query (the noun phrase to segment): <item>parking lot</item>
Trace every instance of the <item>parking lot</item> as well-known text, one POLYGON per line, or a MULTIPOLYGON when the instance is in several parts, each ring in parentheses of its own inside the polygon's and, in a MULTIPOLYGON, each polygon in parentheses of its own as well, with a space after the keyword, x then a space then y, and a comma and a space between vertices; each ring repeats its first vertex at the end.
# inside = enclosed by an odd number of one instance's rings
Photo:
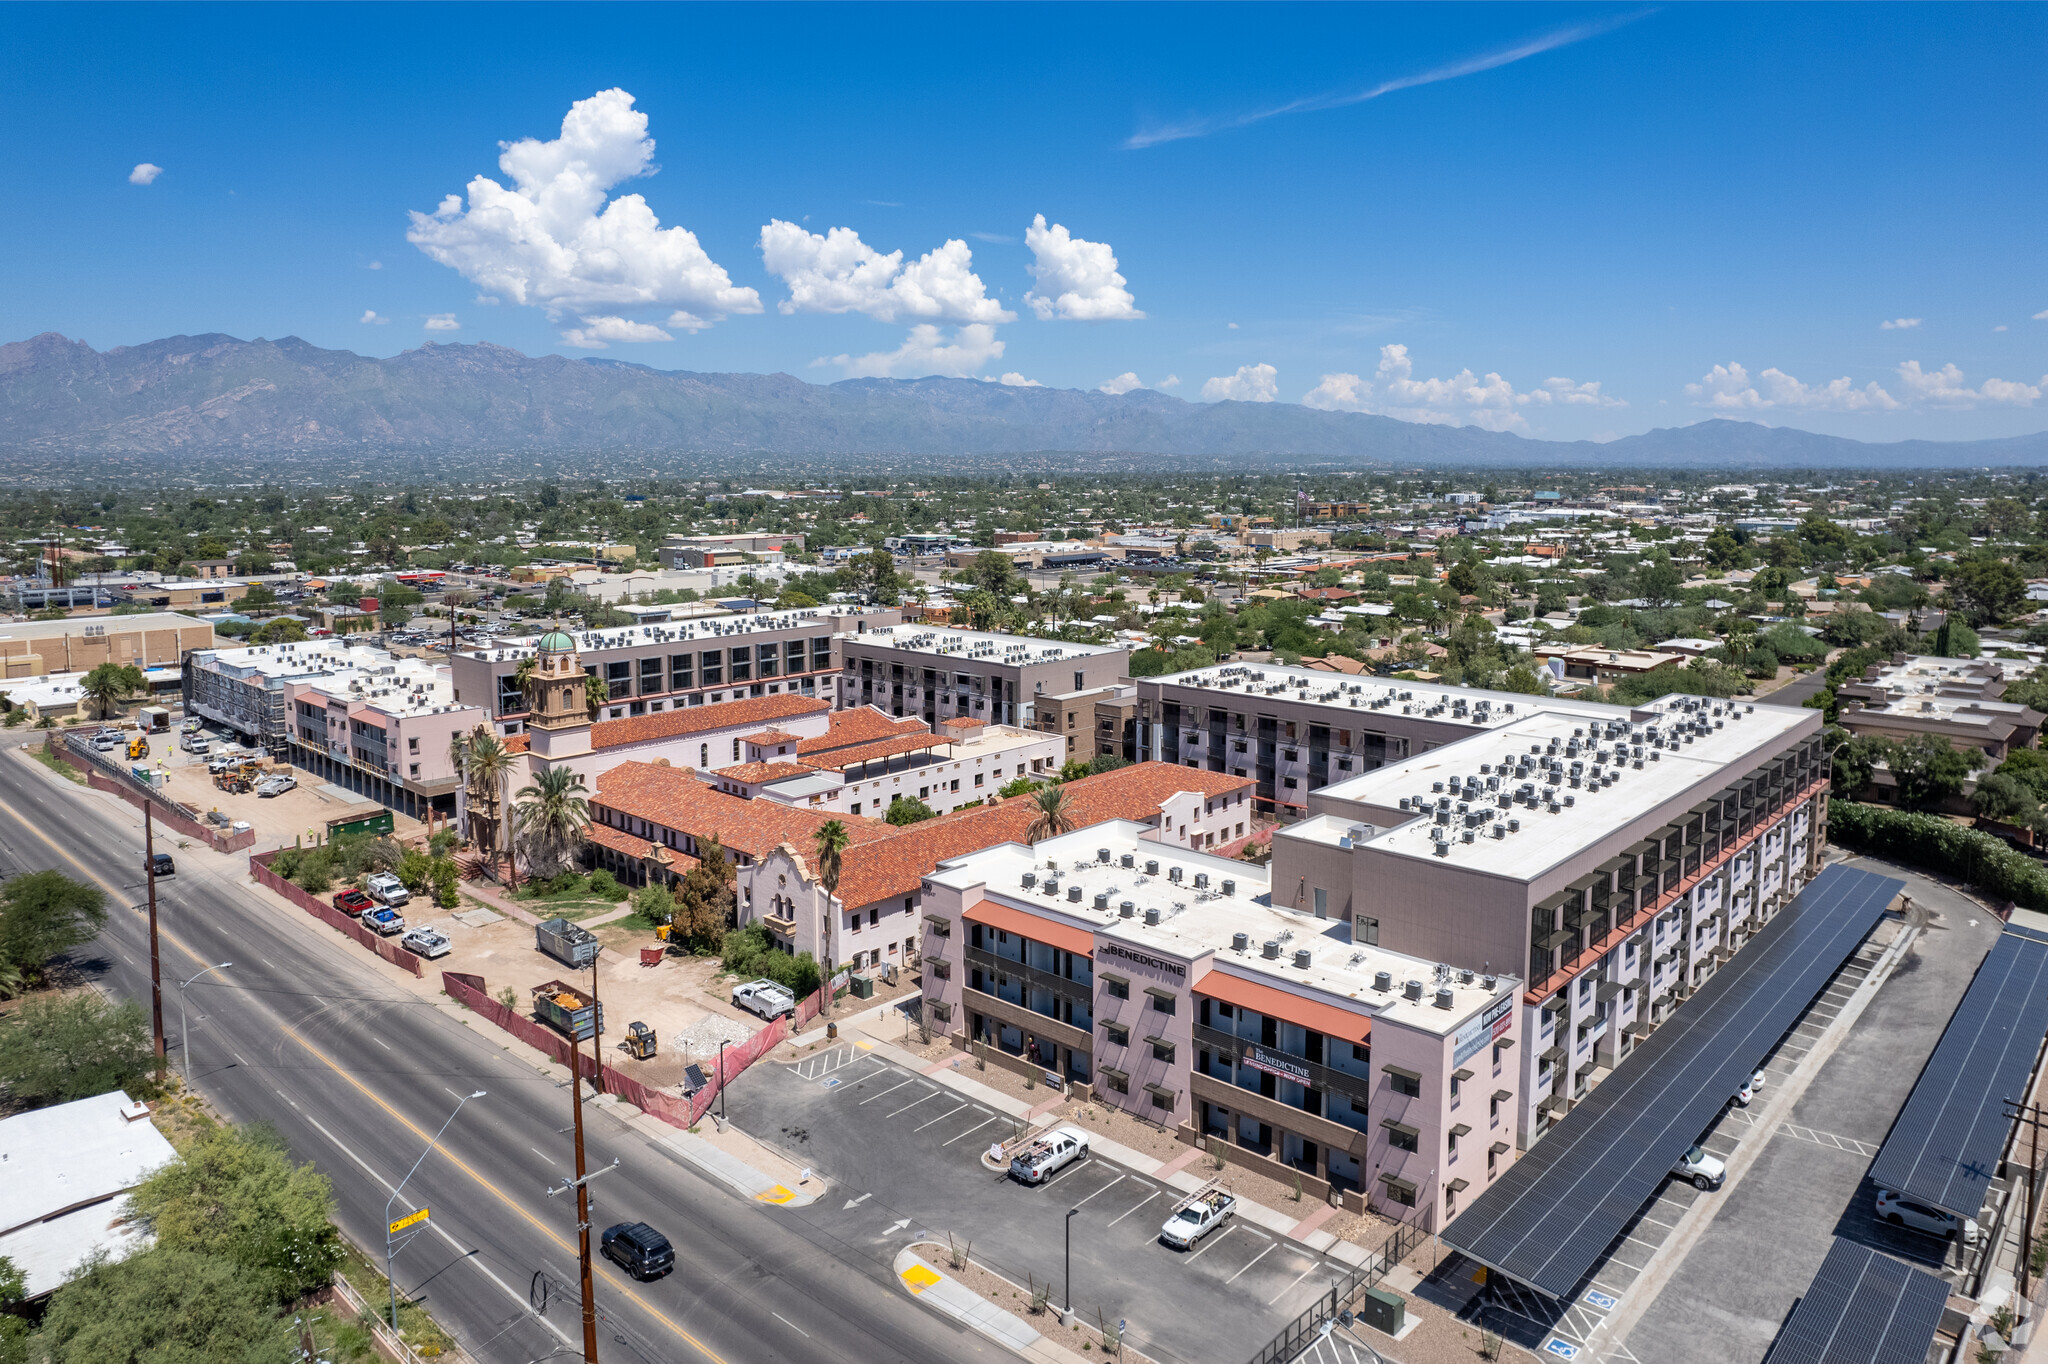
POLYGON ((1041 1187, 1026 1187, 981 1165, 982 1153, 1017 1130, 1009 1115, 848 1043, 789 1065, 756 1066, 729 1093, 731 1121, 743 1132, 777 1145, 832 1184, 831 1196, 790 1214, 884 1262, 909 1241, 948 1233, 972 1243, 972 1258, 1018 1283, 1053 1281, 1052 1301, 1062 1301, 1067 1212, 1071 1208, 1073 1298, 1084 1319, 1125 1320, 1131 1345, 1160 1360, 1207 1364, 1249 1358, 1285 1323, 1347 1272, 1341 1263, 1238 1217, 1188 1252, 1171 1251, 1156 1239, 1180 1191, 1098 1155, 1067 1166, 1041 1187))

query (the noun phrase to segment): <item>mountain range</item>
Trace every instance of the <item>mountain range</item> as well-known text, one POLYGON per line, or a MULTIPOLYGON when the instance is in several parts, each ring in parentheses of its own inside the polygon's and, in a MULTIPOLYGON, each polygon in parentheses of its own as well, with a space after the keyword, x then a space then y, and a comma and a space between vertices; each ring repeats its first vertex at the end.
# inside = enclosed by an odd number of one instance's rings
POLYGON ((1283 403, 1197 403, 1145 389, 1119 395, 958 379, 854 379, 822 386, 792 376, 665 371, 605 358, 530 357, 491 343, 430 345, 385 359, 319 348, 297 338, 242 340, 219 334, 180 336, 102 351, 53 332, 0 346, 0 450, 31 459, 188 456, 206 459, 354 455, 671 454, 710 457, 795 456, 830 464, 951 457, 985 467, 1008 455, 1138 457, 1245 462, 1274 465, 1343 462, 1407 466, 1902 468, 2048 463, 2048 432, 1995 440, 1877 444, 1754 423, 1714 420, 1599 443, 1542 441, 1477 428, 1430 425, 1283 403))

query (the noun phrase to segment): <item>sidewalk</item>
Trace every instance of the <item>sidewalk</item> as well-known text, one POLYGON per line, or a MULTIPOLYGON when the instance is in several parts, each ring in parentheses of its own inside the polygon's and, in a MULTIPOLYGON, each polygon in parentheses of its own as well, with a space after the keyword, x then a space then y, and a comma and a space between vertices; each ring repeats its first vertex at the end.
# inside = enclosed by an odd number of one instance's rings
POLYGON ((993 1305, 907 1248, 896 1255, 893 1266, 901 1283, 918 1300, 1029 1359, 1048 1364, 1081 1364, 1083 1357, 1055 1343, 1012 1314, 993 1305))

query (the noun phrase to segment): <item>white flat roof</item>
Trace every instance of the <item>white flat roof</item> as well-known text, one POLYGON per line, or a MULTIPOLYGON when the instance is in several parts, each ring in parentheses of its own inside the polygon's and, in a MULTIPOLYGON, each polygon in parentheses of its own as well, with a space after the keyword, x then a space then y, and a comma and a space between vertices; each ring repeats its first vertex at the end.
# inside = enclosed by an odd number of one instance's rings
POLYGON ((1018 666, 1125 651, 1122 646, 1086 644, 1007 634, 915 625, 903 625, 870 630, 848 641, 899 652, 951 657, 963 662, 994 662, 1018 666))
POLYGON ((1341 715, 1380 713, 1465 721, 1478 730, 1514 723, 1534 712, 1554 712, 1588 721, 1627 720, 1628 707, 1549 696, 1534 696, 1396 679, 1346 675, 1274 664, 1226 664, 1148 680, 1259 699, 1272 698, 1324 706, 1341 715))
MULTIPOLYGON (((599 630, 572 631, 560 627, 577 641, 579 651, 591 653, 663 643, 709 642, 752 633, 801 627, 810 622, 824 623, 876 613, 872 608, 829 604, 816 607, 676 619, 660 623, 599 630)), ((505 637, 490 646, 460 651, 471 658, 490 660, 499 655, 507 656, 498 661, 511 661, 535 649, 541 637, 557 627, 537 623, 531 634, 505 637)))
POLYGON ((1275 835, 1334 844, 1344 837, 1374 850, 1529 881, 1744 760, 1773 747, 1814 715, 1806 710, 1670 696, 1634 711, 1635 720, 1591 728, 1562 713, 1546 712, 1323 788, 1319 796, 1397 810, 1409 803, 1398 824, 1374 827, 1329 814, 1281 829, 1275 835))
POLYGON ((176 612, 153 612, 119 615, 105 614, 81 616, 51 621, 17 621, 0 623, 0 640, 22 639, 31 640, 56 639, 67 637, 84 638, 88 628, 109 634, 177 628, 210 628, 209 622, 188 614, 176 612))
POLYGON ((210 662, 220 670, 238 678, 259 675, 281 679, 310 678, 343 671, 367 671, 395 664, 399 661, 386 651, 365 645, 351 645, 340 639, 296 643, 220 648, 201 651, 195 656, 203 664, 210 662))
POLYGON ((175 1159, 174 1149, 146 1117, 131 1121, 123 1114, 134 1106, 127 1095, 119 1091, 0 1119, 0 1254, 9 1255, 28 1276, 31 1297, 57 1287, 66 1271, 101 1245, 114 1250, 127 1236, 110 1225, 117 1211, 105 1202, 138 1185, 147 1174, 175 1159), (49 1220, 74 1207, 82 1210, 59 1220, 49 1220))
MULTIPOLYGON (((1509 977, 1496 977, 1491 990, 1477 974, 1467 983, 1457 971, 1438 979, 1436 963, 1352 942, 1350 922, 1270 903, 1269 871, 1255 864, 1175 848, 1145 838, 1146 826, 1119 819, 1027 846, 1008 842, 940 865, 929 879, 958 889, 983 884, 988 897, 1011 907, 1134 946, 1190 958, 1212 951, 1214 965, 1228 964, 1235 975, 1372 1016, 1401 1005, 1400 1024, 1436 1034, 1451 1030, 1494 999, 1514 990, 1509 977), (1402 999, 1402 985, 1412 979, 1425 984, 1420 1008, 1402 999), (1434 1007, 1439 986, 1453 990, 1450 1009, 1434 1007), (1393 988, 1385 992, 1375 988, 1378 972, 1388 972, 1393 988), (1306 969, 1292 964, 1301 949, 1311 953, 1306 969), (1279 944, 1276 958, 1262 955, 1267 941, 1279 944), (1057 893, 1045 893, 1048 874, 1056 877, 1057 893), (1232 938, 1246 933, 1247 948, 1235 949, 1232 938), (1078 904, 1068 897, 1074 885, 1083 891, 1078 904), (1158 910, 1158 924, 1145 923, 1149 910, 1158 910), (1233 881, 1233 894, 1222 894, 1223 881, 1233 881), (1125 918, 1120 908, 1128 900, 1134 912, 1125 918), (1125 853, 1134 861, 1128 870, 1120 864, 1125 853), (1035 878, 1029 889, 1021 881, 1027 872, 1035 878)), ((1096 971, 1113 970, 1112 963, 1097 956, 1096 971)))

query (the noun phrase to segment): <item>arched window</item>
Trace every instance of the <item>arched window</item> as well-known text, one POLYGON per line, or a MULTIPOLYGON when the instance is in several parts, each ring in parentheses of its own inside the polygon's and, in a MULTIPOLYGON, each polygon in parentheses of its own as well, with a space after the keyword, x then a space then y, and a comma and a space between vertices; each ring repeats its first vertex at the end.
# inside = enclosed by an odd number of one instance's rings
POLYGON ((708 743, 702 743, 700 746, 700 757, 699 768, 708 768, 708 743))

